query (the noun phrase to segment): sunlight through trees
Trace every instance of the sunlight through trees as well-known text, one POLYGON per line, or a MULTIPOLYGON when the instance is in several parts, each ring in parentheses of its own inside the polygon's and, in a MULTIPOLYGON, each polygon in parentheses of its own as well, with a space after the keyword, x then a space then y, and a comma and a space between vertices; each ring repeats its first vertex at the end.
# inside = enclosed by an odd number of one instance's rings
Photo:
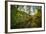
POLYGON ((34 6, 22 5, 11 5, 11 29, 20 28, 32 28, 37 27, 41 27, 41 15, 42 17, 41 12, 42 12, 41 9, 43 7, 39 6, 34 6))

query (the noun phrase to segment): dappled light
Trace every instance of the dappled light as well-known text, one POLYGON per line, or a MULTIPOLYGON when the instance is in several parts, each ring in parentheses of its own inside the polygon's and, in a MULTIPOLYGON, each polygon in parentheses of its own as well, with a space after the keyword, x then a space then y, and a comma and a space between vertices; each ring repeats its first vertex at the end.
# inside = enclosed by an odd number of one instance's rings
POLYGON ((11 29, 20 28, 36 28, 41 27, 41 23, 42 25, 41 20, 42 14, 41 16, 42 13, 41 8, 43 7, 39 6, 33 6, 21 5, 11 5, 11 29))

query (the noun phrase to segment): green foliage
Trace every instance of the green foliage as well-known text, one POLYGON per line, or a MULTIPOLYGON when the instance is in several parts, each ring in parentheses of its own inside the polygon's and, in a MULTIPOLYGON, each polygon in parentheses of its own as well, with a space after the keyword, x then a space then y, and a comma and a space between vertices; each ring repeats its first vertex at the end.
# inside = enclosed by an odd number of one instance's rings
POLYGON ((18 5, 16 8, 15 5, 12 5, 11 8, 11 29, 20 28, 32 28, 37 27, 41 27, 41 9, 36 9, 38 10, 37 13, 38 14, 36 14, 33 16, 32 16, 28 14, 23 11, 16 10, 18 9, 18 5))

